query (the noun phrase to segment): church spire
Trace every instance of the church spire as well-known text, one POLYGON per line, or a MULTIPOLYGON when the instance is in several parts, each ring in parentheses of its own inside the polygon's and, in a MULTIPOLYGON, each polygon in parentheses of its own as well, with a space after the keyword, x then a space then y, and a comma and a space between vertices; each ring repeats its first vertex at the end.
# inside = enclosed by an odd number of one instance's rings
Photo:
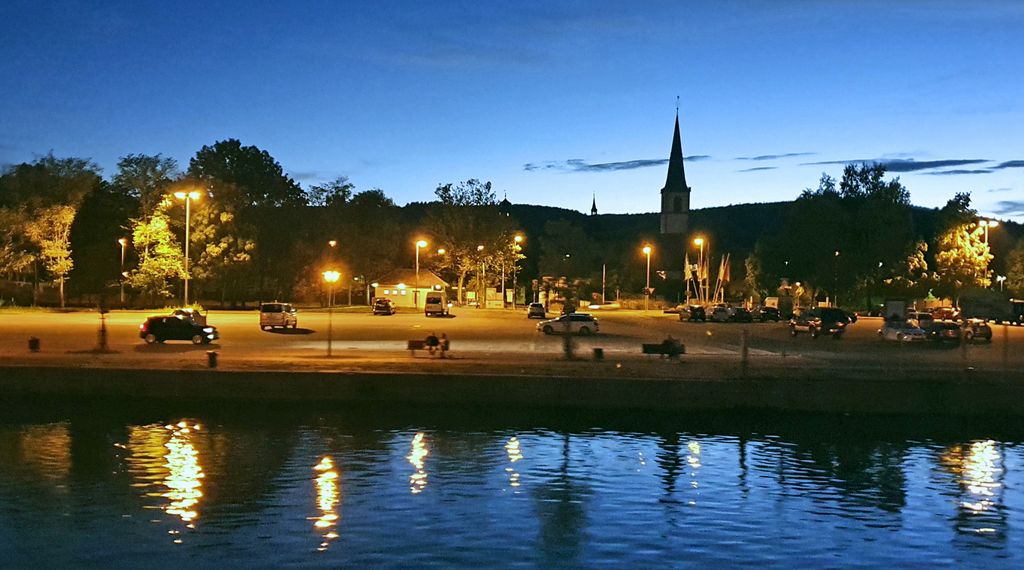
POLYGON ((596 204, 596 193, 593 193, 593 198, 591 210, 591 215, 597 215, 598 212, 596 204))
POLYGON ((688 192, 689 188, 686 184, 680 133, 678 113, 677 109, 672 147, 671 148, 668 172, 665 186, 661 191, 663 194, 669 192, 688 192))

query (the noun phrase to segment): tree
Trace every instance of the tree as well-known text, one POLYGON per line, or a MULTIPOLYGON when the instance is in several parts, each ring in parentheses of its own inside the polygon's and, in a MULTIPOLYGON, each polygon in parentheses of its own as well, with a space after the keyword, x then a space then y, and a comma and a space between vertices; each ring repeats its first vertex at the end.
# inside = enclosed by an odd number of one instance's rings
POLYGON ((74 264, 71 256, 70 241, 71 228, 76 214, 76 207, 68 205, 56 205, 37 210, 34 215, 34 219, 26 225, 26 236, 38 247, 38 258, 43 262, 43 266, 59 283, 60 308, 65 308, 65 281, 74 264))
POLYGON ((984 230, 977 224, 972 221, 976 213, 970 206, 970 193, 957 193, 940 212, 944 227, 937 239, 936 256, 935 260, 939 287, 941 292, 955 297, 966 287, 987 287, 990 282, 988 266, 992 258, 988 244, 984 239, 984 230))
POLYGON ((1009 254, 1007 260, 1007 271, 1005 287, 1015 294, 1020 295, 1024 295, 1024 238, 1021 238, 1013 249, 1009 254))
POLYGON ((141 216, 148 216, 167 196, 169 187, 181 176, 177 161, 172 158, 164 157, 159 154, 154 155, 130 154, 120 159, 117 166, 118 170, 112 179, 113 184, 125 190, 127 194, 138 201, 141 216))
POLYGON ((23 208, 0 208, 0 274, 10 274, 22 272, 32 263, 33 257, 30 251, 30 244, 26 237, 26 226, 28 222, 28 216, 23 208))
POLYGON ((500 215, 491 182, 482 183, 474 178, 461 183, 440 185, 434 190, 438 201, 430 206, 424 225, 439 247, 443 247, 447 252, 434 263, 437 269, 450 271, 455 275, 459 301, 464 302, 463 293, 466 278, 471 271, 479 274, 488 267, 494 268, 498 259, 495 254, 505 248, 511 242, 514 231, 514 223, 509 217, 500 215))
POLYGON ((128 284, 150 298, 170 298, 172 282, 184 276, 184 270, 182 250, 173 234, 167 213, 171 205, 167 198, 155 207, 151 215, 145 219, 132 220, 132 242, 139 259, 138 267, 129 273, 127 280, 128 284))
POLYGON ((353 191, 355 187, 346 176, 341 176, 331 181, 320 185, 311 186, 305 193, 307 200, 310 206, 321 207, 344 206, 352 197, 353 191))

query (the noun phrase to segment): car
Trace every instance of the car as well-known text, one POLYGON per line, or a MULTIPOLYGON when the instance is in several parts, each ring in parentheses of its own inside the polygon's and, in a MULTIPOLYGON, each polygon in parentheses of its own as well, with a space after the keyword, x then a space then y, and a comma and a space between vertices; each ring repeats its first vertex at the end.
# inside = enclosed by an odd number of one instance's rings
POLYGON ((194 345, 207 344, 220 337, 215 327, 199 324, 192 320, 175 315, 170 316, 152 316, 140 325, 139 335, 147 344, 162 343, 168 340, 190 340, 194 345))
POLYGON ((878 334, 882 340, 887 341, 908 342, 915 342, 927 340, 927 333, 911 321, 905 320, 889 319, 884 323, 883 327, 878 330, 878 334))
POLYGON ((561 333, 577 334, 585 336, 599 332, 599 324, 596 318, 589 314, 585 313, 572 313, 538 323, 537 330, 549 335, 561 333))
POLYGON ((956 321, 960 320, 960 309, 953 307, 938 307, 931 310, 932 317, 936 320, 945 321, 956 321))
POLYGON ((424 313, 426 317, 437 316, 443 317, 449 315, 449 310, 451 306, 448 302, 446 293, 443 291, 430 291, 425 295, 424 313))
POLYGON ((748 309, 741 307, 732 308, 728 321, 731 322, 746 322, 748 323, 753 322, 753 315, 748 309))
POLYGON ((546 319, 546 312, 545 308, 543 304, 538 302, 529 304, 527 312, 527 318, 537 318, 546 319))
POLYGON ((757 312, 758 319, 762 322, 766 322, 770 321, 777 322, 781 321, 781 313, 779 309, 775 307, 761 307, 757 312))
POLYGON ((713 322, 728 322, 732 315, 732 311, 730 307, 721 305, 713 308, 708 318, 713 322))
POLYGON ((385 297, 381 297, 374 300, 372 308, 372 315, 391 315, 395 314, 396 310, 394 303, 391 299, 385 297))
POLYGON ((906 318, 909 320, 914 322, 917 326, 923 330, 927 330, 928 328, 935 320, 934 316, 928 312, 913 311, 907 313, 906 318))
POLYGON ((704 307, 700 305, 690 305, 681 310, 678 314, 679 321, 701 322, 705 322, 707 318, 706 312, 704 307))
POLYGON ((279 327, 297 329, 297 311, 291 304, 278 302, 268 302, 260 304, 260 326, 262 330, 268 330, 279 327))
POLYGON ((829 334, 835 339, 839 339, 845 331, 847 326, 850 322, 848 315, 840 309, 819 307, 811 309, 802 310, 791 318, 789 324, 791 336, 796 337, 799 332, 807 332, 812 338, 816 338, 821 334, 829 334))
POLYGON ((980 340, 991 342, 992 338, 992 330, 987 321, 980 319, 966 319, 963 324, 963 340, 966 342, 972 342, 980 340))
POLYGON ((958 344, 961 340, 961 328, 958 323, 950 321, 936 321, 924 329, 928 340, 938 343, 945 343, 958 344))

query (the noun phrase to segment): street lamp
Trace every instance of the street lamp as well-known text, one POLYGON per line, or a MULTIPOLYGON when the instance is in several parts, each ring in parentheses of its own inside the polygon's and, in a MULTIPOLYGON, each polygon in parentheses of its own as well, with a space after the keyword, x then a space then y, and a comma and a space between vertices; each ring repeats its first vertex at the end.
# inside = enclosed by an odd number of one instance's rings
POLYGON ((121 271, 120 286, 120 303, 123 310, 125 303, 125 293, 124 289, 125 271, 125 255, 127 242, 127 238, 119 238, 117 241, 121 248, 120 267, 121 271))
MULTIPOLYGON (((322 272, 324 281, 328 283, 329 289, 329 298, 333 298, 334 285, 340 278, 340 272, 332 270, 322 272)), ((328 311, 329 318, 328 327, 327 352, 327 357, 332 357, 332 317, 332 305, 328 304, 328 311)))
POLYGON ((645 312, 647 312, 649 308, 650 286, 650 262, 652 249, 650 245, 645 245, 642 250, 646 257, 646 268, 647 266, 646 275, 645 302, 645 312))
POLYGON ((182 191, 173 192, 176 199, 185 200, 186 212, 185 237, 184 252, 184 277, 183 300, 183 306, 188 306, 189 258, 190 211, 190 205, 193 200, 198 200, 202 194, 199 191, 193 190, 188 192, 182 191))
POLYGON ((517 292, 517 274, 518 254, 522 248, 520 244, 524 241, 524 237, 518 234, 513 237, 513 265, 512 269, 513 275, 513 310, 516 310, 517 292))
POLYGON ((477 308, 484 308, 486 304, 486 286, 485 281, 486 273, 486 268, 483 253, 485 246, 481 244, 477 246, 477 250, 480 256, 481 273, 478 276, 478 289, 480 289, 477 308))
POLYGON ((419 253, 420 249, 425 247, 429 244, 424 240, 421 239, 415 242, 415 278, 414 301, 414 306, 418 309, 418 297, 420 284, 419 283, 419 253))
POLYGON ((697 274, 698 280, 698 299, 702 304, 706 303, 706 294, 704 281, 705 275, 703 255, 705 239, 701 237, 697 237, 692 242, 699 247, 698 268, 697 274))
POLYGON ((993 228, 998 226, 999 222, 996 220, 991 220, 983 219, 978 222, 980 227, 984 228, 984 241, 987 246, 989 239, 989 228, 993 228))
POLYGON ((1001 293, 1003 290, 1003 284, 1007 278, 1005 275, 996 275, 996 280, 999 284, 1001 293))
POLYGON ((832 302, 833 307, 838 307, 838 273, 837 271, 838 259, 840 255, 840 250, 834 250, 833 265, 833 271, 834 277, 833 281, 832 302))

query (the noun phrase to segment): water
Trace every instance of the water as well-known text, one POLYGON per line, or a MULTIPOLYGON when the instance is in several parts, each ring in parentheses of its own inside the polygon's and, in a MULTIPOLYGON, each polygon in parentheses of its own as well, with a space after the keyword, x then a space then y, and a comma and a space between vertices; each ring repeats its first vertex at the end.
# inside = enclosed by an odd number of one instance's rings
POLYGON ((1024 454, 1018 434, 1004 427, 874 418, 606 415, 572 416, 558 410, 372 409, 318 411, 289 408, 256 408, 237 410, 75 406, 75 412, 6 405, 0 425, 0 567, 80 566, 177 567, 186 564, 233 566, 466 567, 886 567, 893 566, 1020 567, 1024 561, 1024 454))

